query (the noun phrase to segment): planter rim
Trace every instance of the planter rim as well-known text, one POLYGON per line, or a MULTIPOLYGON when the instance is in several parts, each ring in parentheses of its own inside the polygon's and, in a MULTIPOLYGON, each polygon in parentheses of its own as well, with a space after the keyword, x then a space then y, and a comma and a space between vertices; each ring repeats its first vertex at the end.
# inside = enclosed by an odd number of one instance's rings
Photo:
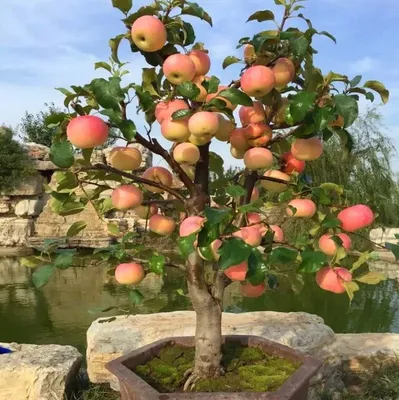
MULTIPOLYGON (((127 384, 133 386, 135 391, 147 394, 143 399, 156 400, 213 399, 219 399, 232 400, 244 397, 236 397, 245 395, 245 399, 256 400, 278 400, 291 399, 300 388, 303 382, 308 382, 313 375, 319 370, 323 363, 318 359, 314 357, 300 352, 292 348, 259 336, 245 335, 223 335, 223 342, 235 342, 240 343, 249 347, 259 347, 263 346, 269 348, 271 353, 277 356, 295 361, 303 363, 294 374, 289 377, 279 389, 274 392, 223 392, 203 393, 199 392, 163 393, 159 392, 133 372, 126 364, 131 364, 131 368, 143 363, 134 361, 138 357, 144 353, 149 352, 155 348, 159 351, 163 347, 170 343, 174 343, 190 347, 194 345, 195 337, 191 336, 168 337, 149 344, 108 362, 104 367, 119 379, 120 383, 127 384)), ((269 350, 263 348, 266 353, 269 350)))

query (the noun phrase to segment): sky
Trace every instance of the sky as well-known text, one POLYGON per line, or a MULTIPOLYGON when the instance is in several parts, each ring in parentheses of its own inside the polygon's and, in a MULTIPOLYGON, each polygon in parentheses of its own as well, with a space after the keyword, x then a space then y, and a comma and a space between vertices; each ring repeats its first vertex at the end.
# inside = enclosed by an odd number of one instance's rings
MULTIPOLYGON (((55 88, 89 83, 92 79, 106 74, 94 69, 94 62, 107 60, 109 56, 108 39, 125 32, 120 11, 112 7, 111 0, 1 0, 0 27, 0 124, 17 126, 26 112, 36 113, 44 109, 44 103, 53 103, 62 106, 63 97, 55 88)), ((306 7, 302 12, 311 19, 315 28, 320 31, 326 30, 337 38, 337 45, 324 36, 315 36, 314 46, 319 52, 314 62, 325 73, 332 71, 347 74, 351 78, 361 73, 364 80, 374 79, 382 81, 391 92, 390 102, 379 110, 383 115, 387 133, 399 150, 399 123, 397 119, 399 104, 399 48, 397 41, 399 34, 398 14, 399 10, 399 0, 309 0, 303 3, 306 7)), ((229 55, 242 56, 242 50, 235 50, 238 39, 264 30, 273 29, 270 22, 245 22, 254 11, 269 9, 275 12, 276 19, 280 21, 282 7, 277 7, 272 0, 196 0, 212 16, 214 24, 213 28, 203 21, 190 17, 185 19, 193 24, 197 35, 197 40, 205 43, 212 60, 211 74, 222 78, 222 83, 227 83, 236 78, 242 66, 235 64, 223 72, 221 65, 224 58, 229 55)), ((129 74, 125 76, 125 82, 140 82, 141 68, 146 66, 144 60, 135 53, 131 53, 126 43, 121 47, 120 60, 129 62, 129 74)), ((231 158, 228 144, 212 141, 212 149, 223 157, 226 165, 242 165, 242 161, 231 158)), ((128 116, 142 129, 144 119, 131 108, 128 116)), ((145 4, 149 4, 151 0, 134 0, 134 10, 145 4)), ((293 20, 291 24, 305 29, 305 21, 293 20)), ((394 157, 394 169, 399 172, 399 157, 394 157)), ((154 137, 160 138, 159 125, 153 128, 154 137)), ((369 102, 361 101, 361 110, 365 110, 369 102)), ((161 138, 162 144, 169 146, 167 142, 161 138)), ((155 163, 162 163, 156 158, 155 163)))

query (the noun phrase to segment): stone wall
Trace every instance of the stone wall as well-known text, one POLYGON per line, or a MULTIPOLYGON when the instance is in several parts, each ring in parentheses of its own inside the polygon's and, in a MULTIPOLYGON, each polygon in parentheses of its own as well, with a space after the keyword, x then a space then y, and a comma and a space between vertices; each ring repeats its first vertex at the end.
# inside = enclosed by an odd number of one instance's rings
MULTIPOLYGON (((76 221, 84 220, 88 222, 88 227, 70 242, 73 246, 84 247, 101 247, 107 245, 111 240, 106 229, 107 222, 114 221, 118 222, 122 230, 133 229, 139 224, 144 224, 132 213, 119 213, 112 215, 105 222, 100 219, 93 207, 88 206, 82 213, 64 217, 58 215, 52 212, 50 206, 50 197, 44 190, 44 184, 52 185, 58 168, 52 163, 49 157, 49 147, 32 143, 23 144, 27 152, 33 161, 37 172, 32 178, 10 193, 0 193, 0 248, 18 248, 22 249, 39 247, 47 239, 53 239, 64 237, 69 227, 76 221)), ((139 147, 143 155, 143 162, 140 169, 144 169, 152 165, 152 154, 137 144, 133 144, 132 147, 139 147)), ((107 162, 110 149, 94 152, 92 162, 107 162)))

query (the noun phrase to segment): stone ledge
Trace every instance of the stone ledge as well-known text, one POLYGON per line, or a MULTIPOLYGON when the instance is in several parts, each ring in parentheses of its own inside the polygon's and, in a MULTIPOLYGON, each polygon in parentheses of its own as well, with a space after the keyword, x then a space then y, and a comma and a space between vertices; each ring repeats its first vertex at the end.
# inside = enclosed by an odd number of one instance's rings
POLYGON ((27 400, 47 400, 64 399, 66 394, 73 388, 82 360, 82 355, 73 346, 19 344, 13 343, 0 343, 1 346, 12 349, 13 353, 0 355, 0 399, 27 400))
MULTIPOLYGON (((193 336, 195 332, 195 313, 191 311, 180 311, 176 312, 129 316, 130 317, 121 316, 109 323, 99 323, 100 319, 93 322, 87 333, 87 362, 89 378, 94 383, 109 383, 114 384, 115 379, 105 368, 106 363, 122 355, 162 338, 177 336, 193 336)), ((320 317, 305 313, 254 312, 241 314, 223 313, 223 334, 246 334, 264 337, 305 352, 314 353, 317 349, 330 344, 334 341, 334 333, 323 321, 320 317)))

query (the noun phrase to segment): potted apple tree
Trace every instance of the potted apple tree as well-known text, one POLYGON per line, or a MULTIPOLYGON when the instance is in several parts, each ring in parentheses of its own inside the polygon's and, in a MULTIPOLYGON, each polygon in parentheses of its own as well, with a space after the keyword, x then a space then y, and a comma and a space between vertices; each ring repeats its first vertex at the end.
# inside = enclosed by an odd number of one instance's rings
MULTIPOLYGON (((318 34, 335 41, 331 34, 318 30, 298 11, 303 8, 301 0, 274 0, 281 10, 281 19, 270 10, 262 10, 250 15, 247 22, 261 23, 261 33, 240 39, 237 48, 243 48, 243 57, 226 56, 222 68, 239 63, 236 79, 229 82, 210 73, 212 62, 205 45, 198 42, 190 19, 197 17, 212 26, 211 16, 198 4, 184 0, 159 0, 131 12, 133 0, 112 0, 112 5, 124 13, 122 33, 110 40, 111 62, 98 62, 95 66, 109 72, 109 78, 98 78, 85 85, 62 89, 68 111, 51 116, 47 122, 58 128, 51 149, 51 160, 62 169, 57 174, 56 187, 47 188, 52 198, 52 209, 62 215, 77 214, 90 205, 102 219, 110 210, 132 211, 145 220, 150 235, 170 238, 186 261, 184 267, 189 295, 197 320, 195 338, 168 338, 112 362, 107 366, 120 380, 123 399, 213 398, 279 398, 306 399, 308 381, 320 366, 319 361, 262 338, 246 337, 223 337, 221 327, 224 290, 232 281, 240 281, 242 295, 252 297, 261 296, 272 284, 272 271, 277 265, 286 264, 299 273, 316 275, 316 281, 322 289, 336 293, 347 293, 351 299, 361 283, 377 283, 384 277, 360 268, 371 255, 365 252, 353 265, 348 264, 352 233, 373 224, 373 211, 365 204, 350 205, 345 188, 328 182, 314 188, 304 171, 307 163, 323 156, 323 141, 334 140, 342 146, 342 152, 350 152, 353 143, 349 129, 358 116, 358 101, 362 95, 373 102, 375 91, 387 102, 390 94, 378 80, 361 83, 361 76, 352 78, 333 72, 324 74, 314 64, 315 49, 311 40, 318 34), (280 226, 269 225, 263 209, 264 193, 285 206, 287 217, 306 221, 311 227, 308 233, 288 243, 280 226), (118 58, 118 47, 126 42, 133 53, 140 54, 147 65, 142 71, 142 83, 128 82, 126 64, 118 58), (92 150, 106 142, 110 128, 119 129, 122 144, 113 148, 106 163, 93 163, 92 150), (242 161, 243 168, 230 180, 224 174, 223 159, 216 151, 223 146, 229 148, 231 156, 242 161), (140 172, 142 154, 137 144, 164 160, 165 166, 154 166, 140 172), (145 119, 143 130, 136 128, 133 104, 145 119), (307 29, 299 30, 292 22, 305 19, 307 29), (277 372, 269 366, 277 366, 282 359, 288 361, 277 372), (158 365, 162 361, 172 363, 179 360, 179 366, 158 365), (159 143, 160 134, 170 145, 166 148, 159 143), (81 151, 83 157, 75 157, 74 148, 81 151), (275 382, 268 374, 284 377, 275 382), (182 355, 188 357, 182 365, 182 355)), ((94 256, 113 267, 109 270, 120 284, 133 286, 128 296, 134 302, 143 301, 137 286, 148 272, 163 273, 168 257, 142 245, 135 232, 121 232, 116 223, 109 223, 108 231, 116 240, 109 248, 96 250, 94 256)), ((74 250, 59 250, 51 261, 42 257, 30 258, 31 264, 45 264, 34 273, 34 282, 41 287, 56 268, 67 268, 73 264, 74 250)), ((70 227, 67 237, 79 234, 88 224, 79 220, 70 227)), ((391 243, 390 247, 397 254, 397 246, 391 243)))

